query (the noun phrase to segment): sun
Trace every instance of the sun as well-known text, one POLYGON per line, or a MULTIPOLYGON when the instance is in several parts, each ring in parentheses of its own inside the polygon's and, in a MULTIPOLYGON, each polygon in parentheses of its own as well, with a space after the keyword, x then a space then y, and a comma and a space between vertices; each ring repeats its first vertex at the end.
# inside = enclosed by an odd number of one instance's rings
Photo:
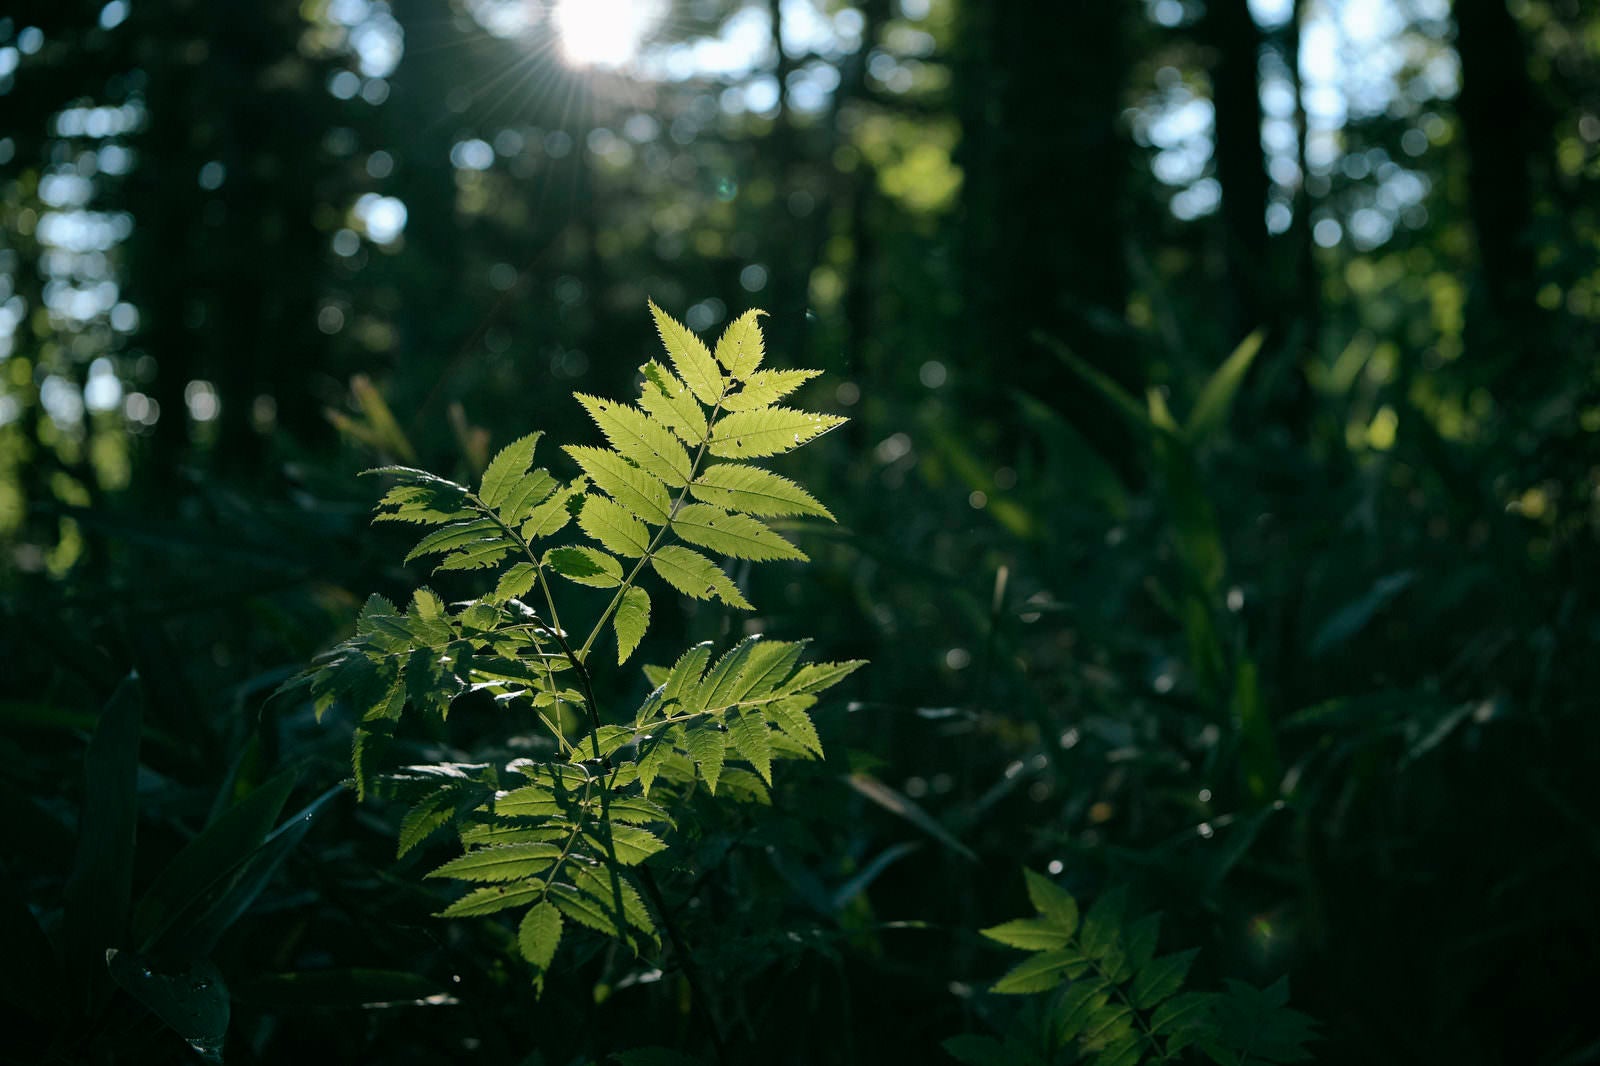
POLYGON ((646 35, 657 25, 663 14, 664 0, 555 0, 552 15, 563 59, 573 67, 622 67, 635 58, 646 35))

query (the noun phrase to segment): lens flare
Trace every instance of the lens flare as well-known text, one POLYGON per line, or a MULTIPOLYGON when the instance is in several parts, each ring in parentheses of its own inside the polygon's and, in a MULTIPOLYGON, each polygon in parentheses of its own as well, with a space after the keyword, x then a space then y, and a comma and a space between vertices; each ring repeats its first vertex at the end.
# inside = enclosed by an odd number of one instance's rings
POLYGON ((557 0, 552 15, 559 39, 562 56, 569 65, 577 67, 622 67, 636 58, 645 36, 660 22, 664 5, 660 0, 557 0))

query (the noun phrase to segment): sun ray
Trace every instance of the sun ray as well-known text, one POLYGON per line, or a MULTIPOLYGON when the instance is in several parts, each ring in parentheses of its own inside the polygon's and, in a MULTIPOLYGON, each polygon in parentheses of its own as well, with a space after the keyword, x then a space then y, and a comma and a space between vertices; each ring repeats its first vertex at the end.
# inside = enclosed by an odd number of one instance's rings
POLYGON ((628 65, 636 58, 645 39, 665 15, 665 5, 659 0, 556 0, 552 13, 552 22, 559 37, 562 55, 569 65, 578 67, 620 68, 628 65))

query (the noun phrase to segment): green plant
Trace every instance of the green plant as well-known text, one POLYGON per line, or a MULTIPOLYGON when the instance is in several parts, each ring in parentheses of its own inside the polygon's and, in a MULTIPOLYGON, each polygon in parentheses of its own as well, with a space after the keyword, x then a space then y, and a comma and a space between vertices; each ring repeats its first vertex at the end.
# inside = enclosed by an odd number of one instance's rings
POLYGON ((784 516, 833 517, 799 485, 745 461, 787 453, 845 421, 778 404, 818 371, 760 369, 764 351, 757 310, 735 319, 712 350, 651 303, 671 367, 646 362, 638 406, 577 395, 610 447, 570 446, 563 449, 581 473, 566 482, 533 464, 538 432, 510 444, 489 463, 476 490, 407 466, 376 470, 399 481, 380 501, 376 520, 412 523, 429 529, 406 559, 438 558, 438 571, 493 571, 491 591, 450 605, 427 587, 417 589, 407 612, 374 595, 362 610, 354 636, 323 655, 304 676, 321 711, 342 700, 360 716, 353 752, 354 780, 362 796, 380 779, 412 802, 398 834, 401 856, 449 826, 465 851, 428 874, 474 886, 440 913, 449 918, 522 911, 516 942, 540 989, 569 921, 615 938, 637 952, 656 947, 673 928, 643 862, 664 849, 675 818, 695 790, 761 799, 776 759, 819 757, 822 746, 808 713, 818 694, 862 665, 859 661, 800 665, 802 643, 747 637, 713 661, 711 643, 690 647, 670 669, 646 669, 655 689, 625 718, 599 705, 593 673, 602 636, 612 634, 618 667, 629 659, 651 623, 651 596, 640 583, 648 571, 684 596, 750 610, 745 594, 702 549, 744 561, 804 560, 807 556, 762 520, 784 516), (488 696, 510 715, 528 710, 549 736, 539 754, 506 765, 437 763, 377 774, 374 762, 407 713, 444 720, 459 699, 488 696), (562 625, 576 605, 554 588, 553 577, 609 593, 581 640, 562 625))
POLYGON ((1195 949, 1156 956, 1159 915, 1124 921, 1125 899, 1120 889, 1103 894, 1080 920, 1077 900, 1045 876, 1025 869, 1028 894, 1038 914, 983 930, 984 937, 1031 953, 992 985, 995 993, 1036 995, 1002 1039, 969 1034, 952 1038, 944 1045, 953 1056, 970 1065, 1088 1063, 1098 1066, 1132 1066, 1144 1062, 1180 1062, 1197 1050, 1221 1066, 1295 1062, 1309 1059, 1303 1045, 1312 1037, 1311 1019, 1287 1007, 1288 985, 1283 979, 1263 990, 1230 978, 1221 993, 1184 990, 1195 949))
POLYGON ((15 1008, 11 1022, 49 1035, 43 1046, 18 1052, 38 1055, 41 1061, 117 1056, 130 1060, 171 1055, 165 1039, 147 1025, 151 1013, 208 1061, 220 1061, 230 1017, 230 990, 215 959, 220 940, 246 915, 339 789, 329 789, 286 818, 283 811, 301 773, 291 767, 253 785, 234 767, 203 826, 169 854, 159 843, 137 843, 140 821, 151 821, 138 787, 146 712, 145 684, 136 673, 122 680, 96 721, 83 757, 83 797, 77 814, 73 864, 62 893, 59 922, 39 922, 14 877, 0 875, 0 941, 13 965, 0 969, 0 1004, 15 1008), (141 892, 134 893, 136 866, 160 870, 141 892))

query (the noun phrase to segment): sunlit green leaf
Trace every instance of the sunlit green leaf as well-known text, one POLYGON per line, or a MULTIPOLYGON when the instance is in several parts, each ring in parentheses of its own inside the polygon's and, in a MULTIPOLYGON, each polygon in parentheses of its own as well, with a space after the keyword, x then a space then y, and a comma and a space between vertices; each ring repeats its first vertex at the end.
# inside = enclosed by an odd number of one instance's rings
POLYGON ((555 956, 562 934, 562 917, 557 908, 548 900, 535 905, 525 914, 519 926, 518 935, 519 949, 524 958, 539 970, 548 969, 555 956))
POLYGON ((832 520, 834 516, 805 490, 790 480, 757 467, 732 463, 710 465, 702 470, 689 488, 696 498, 729 511, 738 511, 760 516, 818 516, 832 520))
POLYGON ((674 319, 651 301, 649 306, 665 349, 677 374, 688 386, 699 400, 708 406, 715 405, 722 396, 724 386, 722 375, 717 363, 703 341, 686 327, 674 319))
POLYGON ((728 325, 717 342, 715 355, 717 360, 732 378, 738 380, 744 380, 757 369, 764 355, 764 348, 759 319, 764 312, 756 309, 746 311, 728 325))
POLYGON ((814 370, 769 370, 752 373, 743 383, 743 387, 724 399, 723 409, 731 412, 752 411, 770 406, 808 381, 818 377, 821 372, 814 370))
POLYGON ((668 426, 693 448, 697 449, 706 439, 709 428, 705 411, 690 389, 666 368, 653 360, 639 367, 645 380, 641 389, 640 406, 652 416, 668 426))
POLYGON ((535 432, 519 439, 504 447, 486 467, 478 494, 485 505, 498 510, 517 490, 531 464, 536 446, 543 433, 535 432))
POLYGON ((552 549, 546 553, 545 561, 556 573, 578 583, 603 588, 614 587, 622 583, 623 573, 621 565, 615 558, 601 551, 585 546, 568 546, 552 549))
POLYGON ((708 599, 714 596, 731 606, 747 610, 754 609, 725 573, 710 560, 691 549, 673 545, 659 548, 650 558, 651 566, 662 579, 682 593, 696 599, 708 599))
POLYGON ((618 665, 624 664, 648 629, 650 617, 650 599, 643 589, 633 586, 624 590, 613 620, 618 647, 618 665))
POLYGON ((843 417, 776 407, 728 414, 713 427, 710 448, 712 454, 721 457, 754 458, 785 453, 844 423, 843 417))
POLYGON ((438 916, 447 918, 481 916, 532 903, 544 893, 543 883, 535 882, 530 884, 498 885, 476 889, 444 909, 438 916))
POLYGON ((578 518, 580 528, 609 551, 617 555, 635 558, 642 557, 650 546, 651 536, 647 528, 620 505, 609 498, 597 495, 588 495, 578 518))
POLYGON ((805 561, 808 557, 792 544, 756 519, 746 515, 732 514, 707 504, 698 503, 682 506, 672 520, 672 532, 687 542, 735 558, 763 561, 783 559, 805 561))
POLYGON ((544 872, 562 853, 562 849, 551 843, 526 843, 475 849, 434 869, 426 877, 439 877, 478 882, 501 882, 522 880, 544 872))
POLYGON ((637 518, 657 526, 666 524, 672 501, 667 489, 660 479, 636 466, 616 452, 597 448, 569 446, 565 450, 585 472, 594 485, 609 495, 637 518))

